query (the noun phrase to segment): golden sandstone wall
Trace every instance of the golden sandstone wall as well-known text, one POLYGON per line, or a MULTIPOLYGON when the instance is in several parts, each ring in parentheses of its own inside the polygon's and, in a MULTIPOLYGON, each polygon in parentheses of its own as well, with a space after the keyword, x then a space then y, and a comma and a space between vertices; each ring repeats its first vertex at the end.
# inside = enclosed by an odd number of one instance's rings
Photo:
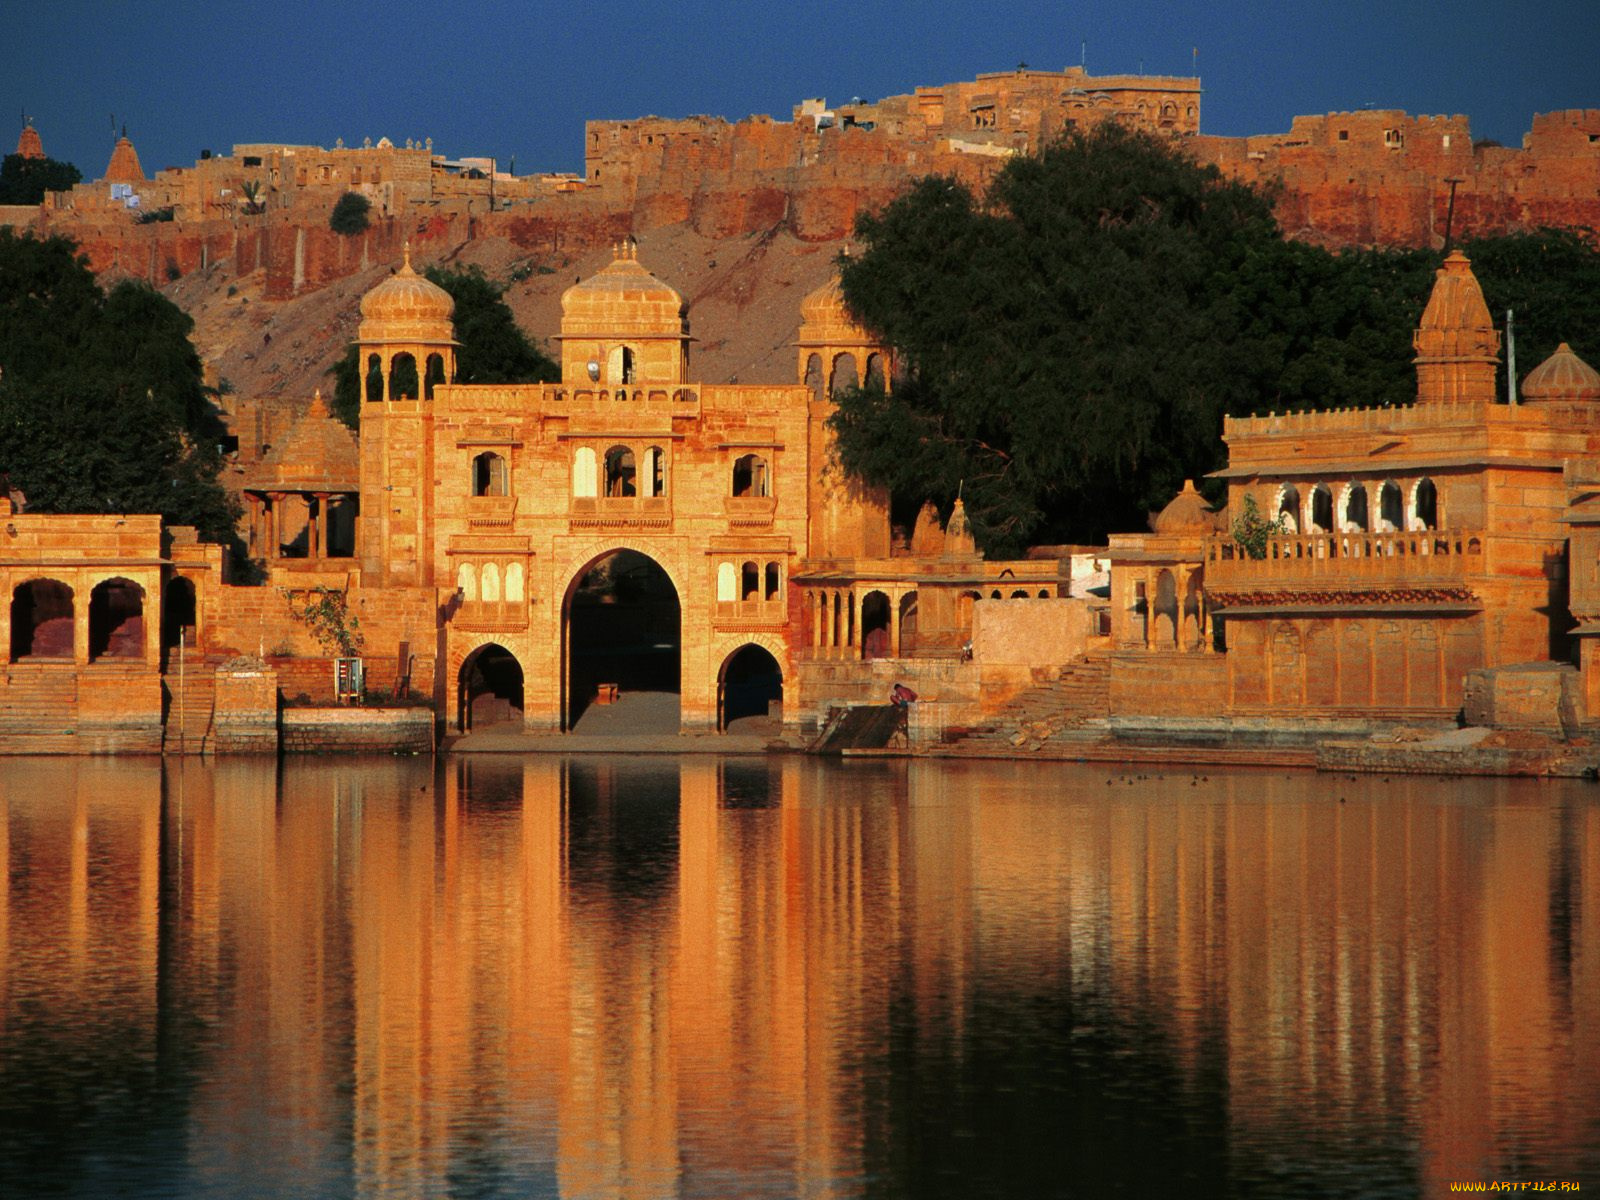
POLYGON ((833 241, 848 237, 858 213, 876 209, 920 175, 945 173, 979 185, 1012 153, 1030 151, 1065 131, 1112 119, 1170 133, 1227 174, 1257 183, 1282 182, 1279 219, 1290 235, 1329 245, 1439 245, 1450 191, 1443 180, 1457 177, 1456 229, 1480 235, 1549 226, 1600 229, 1600 108, 1536 114, 1521 147, 1474 146, 1467 118, 1377 110, 1296 117, 1287 133, 1244 137, 1201 135, 1198 79, 1131 76, 1094 77, 1072 70, 1002 72, 870 102, 804 101, 787 122, 760 115, 735 122, 705 117, 592 121, 585 128, 585 176, 468 177, 429 147, 235 146, 232 154, 161 172, 139 187, 144 210, 173 206, 173 222, 139 225, 102 182, 83 185, 36 210, 7 211, 6 221, 77 238, 95 270, 132 274, 157 283, 229 259, 238 275, 266 266, 269 297, 287 297, 395 257, 403 239, 459 241, 497 235, 532 253, 570 256, 632 232, 685 222, 706 236, 729 238, 782 226, 804 241, 833 241), (361 239, 341 238, 326 227, 330 206, 348 188, 373 199, 374 230, 361 239), (261 185, 265 212, 244 208, 245 183, 261 185))

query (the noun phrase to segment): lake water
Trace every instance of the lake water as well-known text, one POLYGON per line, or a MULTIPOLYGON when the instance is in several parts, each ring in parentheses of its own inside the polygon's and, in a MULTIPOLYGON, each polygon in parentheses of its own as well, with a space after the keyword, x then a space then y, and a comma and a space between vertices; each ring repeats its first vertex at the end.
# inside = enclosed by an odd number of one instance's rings
POLYGON ((1162 774, 1055 764, 483 756, 478 758, 190 762, 72 760, 0 761, 0 1195, 733 1197, 1440 1196, 1456 1181, 1576 1182, 1600 1191, 1600 786, 1578 782, 1480 781, 1211 772, 1162 774))

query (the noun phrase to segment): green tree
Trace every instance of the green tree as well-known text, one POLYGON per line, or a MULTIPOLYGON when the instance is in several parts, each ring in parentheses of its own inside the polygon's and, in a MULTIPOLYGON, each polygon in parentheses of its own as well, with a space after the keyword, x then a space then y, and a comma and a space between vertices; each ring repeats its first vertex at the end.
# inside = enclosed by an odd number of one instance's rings
POLYGON ((42 202, 47 191, 67 191, 82 180, 81 173, 73 164, 48 158, 32 158, 11 153, 0 164, 0 205, 36 205, 42 202))
MULTIPOLYGON (((961 485, 976 536, 989 552, 1014 553, 1031 541, 1092 541, 1112 530, 1139 528, 1182 484, 1223 465, 1222 415, 1406 403, 1415 399, 1412 339, 1441 256, 1427 250, 1355 250, 1337 254, 1284 239, 1271 216, 1270 198, 1189 159, 1179 144, 1107 125, 1006 165, 980 200, 954 180, 929 178, 856 227, 866 252, 843 266, 844 295, 857 318, 897 348, 904 372, 889 394, 857 390, 840 396, 834 423, 846 469, 892 491, 898 511, 913 512, 927 498, 948 506, 961 485)), ((1525 374, 1564 339, 1593 360, 1600 351, 1600 255, 1579 234, 1544 231, 1465 243, 1494 316, 1517 309, 1518 372, 1525 374)))
POLYGON ((340 196, 330 215, 329 226, 334 232, 344 236, 354 236, 364 232, 370 227, 370 202, 362 193, 346 192, 340 196))
POLYGON ((0 229, 0 467, 26 492, 31 510, 50 512, 159 513, 171 522, 196 525, 209 539, 230 542, 237 510, 215 480, 222 463, 216 446, 222 428, 202 386, 200 361, 188 339, 193 323, 183 312, 145 285, 124 281, 105 294, 67 239, 57 237, 41 240, 0 229))
MULTIPOLYGON (((450 293, 455 304, 453 319, 458 342, 456 383, 523 383, 556 381, 560 376, 559 365, 538 349, 521 330, 504 298, 505 286, 485 276, 477 266, 447 270, 431 267, 424 272, 428 279, 450 293)), ((335 377, 334 412, 352 428, 358 428, 363 387, 357 347, 353 344, 329 370, 335 377)))
POLYGON ((889 393, 861 390, 842 397, 835 422, 845 467, 902 497, 949 502, 961 485, 976 534, 988 550, 1010 552, 1038 538, 1088 538, 1133 525, 1168 500, 1186 476, 1200 477, 1216 464, 1220 415, 1230 407, 1248 409, 1250 374, 1264 374, 1273 354, 1233 294, 1238 276, 1250 269, 1274 278, 1285 256, 1268 198, 1186 158, 1168 142, 1109 125, 1005 166, 981 203, 955 181, 931 178, 856 227, 867 253, 843 267, 844 294, 853 312, 897 347, 906 374, 889 393))

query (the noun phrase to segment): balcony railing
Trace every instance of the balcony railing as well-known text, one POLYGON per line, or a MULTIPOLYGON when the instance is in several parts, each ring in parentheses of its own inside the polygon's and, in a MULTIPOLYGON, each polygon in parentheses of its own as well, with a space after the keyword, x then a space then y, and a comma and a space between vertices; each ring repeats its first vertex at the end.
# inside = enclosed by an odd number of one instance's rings
POLYGON ((575 497, 571 500, 569 517, 572 524, 600 526, 617 525, 664 526, 670 522, 671 514, 668 496, 647 497, 633 496, 629 497, 575 497))
POLYGON ((1268 538, 1263 558, 1250 557, 1232 538, 1212 538, 1206 547, 1206 586, 1211 589, 1247 583, 1317 580, 1324 583, 1421 580, 1425 581, 1453 580, 1486 571, 1486 538, 1481 531, 1417 531, 1413 532, 1281 535, 1268 538))
POLYGON ((776 502, 775 496, 727 496, 726 501, 726 511, 731 524, 746 526, 770 525, 774 518, 776 502))

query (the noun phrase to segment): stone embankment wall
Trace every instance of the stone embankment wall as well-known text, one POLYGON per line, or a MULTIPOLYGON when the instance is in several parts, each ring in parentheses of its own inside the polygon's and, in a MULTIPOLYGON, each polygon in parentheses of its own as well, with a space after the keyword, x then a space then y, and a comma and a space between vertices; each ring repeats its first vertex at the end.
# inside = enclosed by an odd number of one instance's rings
POLYGON ((379 709, 352 707, 320 708, 285 708, 281 714, 282 746, 285 753, 431 753, 434 748, 435 718, 430 708, 379 709))

